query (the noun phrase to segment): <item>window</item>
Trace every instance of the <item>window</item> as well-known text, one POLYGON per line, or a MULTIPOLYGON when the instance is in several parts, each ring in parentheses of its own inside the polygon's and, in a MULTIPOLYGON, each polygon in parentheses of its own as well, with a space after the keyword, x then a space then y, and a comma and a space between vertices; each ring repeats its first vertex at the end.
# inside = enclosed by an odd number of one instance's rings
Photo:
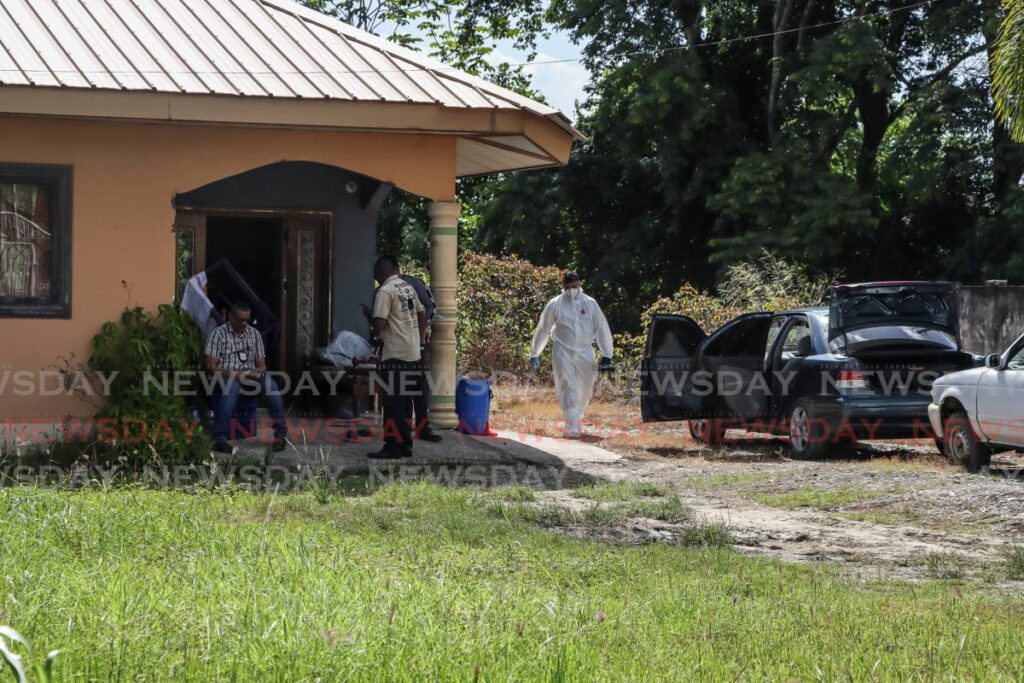
POLYGON ((0 317, 70 317, 70 261, 72 172, 70 167, 60 166, 0 163, 0 317))
POLYGON ((811 338, 811 334, 808 323, 798 319, 787 331, 781 346, 781 359, 786 360, 793 358, 806 357, 813 354, 813 344, 811 338))
POLYGON ((767 359, 776 340, 781 330, 787 319, 784 317, 777 317, 772 320, 768 335, 766 342, 764 357, 767 359))
POLYGON ((1019 370, 1024 369, 1024 345, 1011 352, 1010 358, 1007 364, 1007 369, 1014 370, 1019 370))

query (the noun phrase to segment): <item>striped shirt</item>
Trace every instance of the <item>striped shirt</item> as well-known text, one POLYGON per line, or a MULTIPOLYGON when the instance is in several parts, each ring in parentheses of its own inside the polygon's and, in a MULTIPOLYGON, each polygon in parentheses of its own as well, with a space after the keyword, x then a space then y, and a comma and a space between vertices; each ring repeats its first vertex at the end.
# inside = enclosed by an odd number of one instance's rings
POLYGON ((231 371, 254 370, 256 359, 264 357, 265 353, 262 337, 256 329, 250 325, 240 334, 236 334, 231 328, 230 323, 226 323, 213 330, 206 343, 205 355, 218 358, 222 369, 231 371))

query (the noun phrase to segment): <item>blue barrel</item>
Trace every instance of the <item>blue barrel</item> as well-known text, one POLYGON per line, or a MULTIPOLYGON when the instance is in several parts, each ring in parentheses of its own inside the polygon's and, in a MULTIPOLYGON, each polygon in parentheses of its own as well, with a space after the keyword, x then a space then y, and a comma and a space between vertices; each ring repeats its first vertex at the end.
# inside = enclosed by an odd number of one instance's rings
POLYGON ((459 419, 458 429, 463 433, 484 436, 493 435, 489 429, 489 419, 491 395, 491 386, 489 381, 463 378, 458 383, 456 393, 456 412, 459 419))

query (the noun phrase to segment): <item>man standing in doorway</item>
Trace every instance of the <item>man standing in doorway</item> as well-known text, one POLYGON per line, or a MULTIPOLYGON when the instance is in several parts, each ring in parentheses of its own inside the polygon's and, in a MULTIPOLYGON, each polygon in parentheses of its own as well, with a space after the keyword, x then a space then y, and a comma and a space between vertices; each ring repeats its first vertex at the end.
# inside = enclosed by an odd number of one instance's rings
POLYGON ((374 263, 374 277, 380 286, 376 294, 373 306, 373 336, 382 340, 382 353, 378 384, 384 391, 384 446, 380 451, 370 454, 369 458, 382 459, 412 457, 411 396, 415 392, 418 381, 417 373, 421 373, 421 349, 425 345, 426 325, 425 310, 412 286, 400 277, 397 260, 391 256, 382 256, 374 263))
POLYGON ((205 350, 207 369, 216 376, 214 403, 214 424, 213 428, 214 448, 218 452, 233 453, 235 449, 228 441, 231 435, 231 420, 241 395, 263 394, 275 428, 274 452, 283 451, 286 446, 287 426, 283 399, 275 381, 267 375, 266 361, 263 341, 259 332, 250 325, 252 313, 248 303, 235 303, 228 314, 228 322, 214 329, 207 340, 205 350))
POLYGON ((583 417, 592 396, 595 382, 595 362, 593 345, 596 339, 602 358, 598 370, 609 373, 612 369, 613 341, 609 326, 597 301, 583 293, 580 279, 574 272, 565 272, 563 279, 563 292, 550 301, 543 310, 534 335, 530 361, 534 371, 540 368, 539 358, 549 339, 553 339, 552 360, 556 390, 565 421, 564 438, 579 438, 582 434, 583 417))

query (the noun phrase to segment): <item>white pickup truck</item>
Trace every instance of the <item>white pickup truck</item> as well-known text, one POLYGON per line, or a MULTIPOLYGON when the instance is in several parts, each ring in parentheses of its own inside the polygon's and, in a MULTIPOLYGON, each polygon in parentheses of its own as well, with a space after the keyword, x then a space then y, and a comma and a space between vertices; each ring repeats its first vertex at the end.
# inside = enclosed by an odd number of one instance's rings
POLYGON ((946 374, 935 381, 932 390, 932 402, 929 408, 929 418, 943 452, 952 460, 975 472, 988 465, 993 451, 1024 448, 1024 335, 1003 353, 987 356, 984 367, 946 374))

